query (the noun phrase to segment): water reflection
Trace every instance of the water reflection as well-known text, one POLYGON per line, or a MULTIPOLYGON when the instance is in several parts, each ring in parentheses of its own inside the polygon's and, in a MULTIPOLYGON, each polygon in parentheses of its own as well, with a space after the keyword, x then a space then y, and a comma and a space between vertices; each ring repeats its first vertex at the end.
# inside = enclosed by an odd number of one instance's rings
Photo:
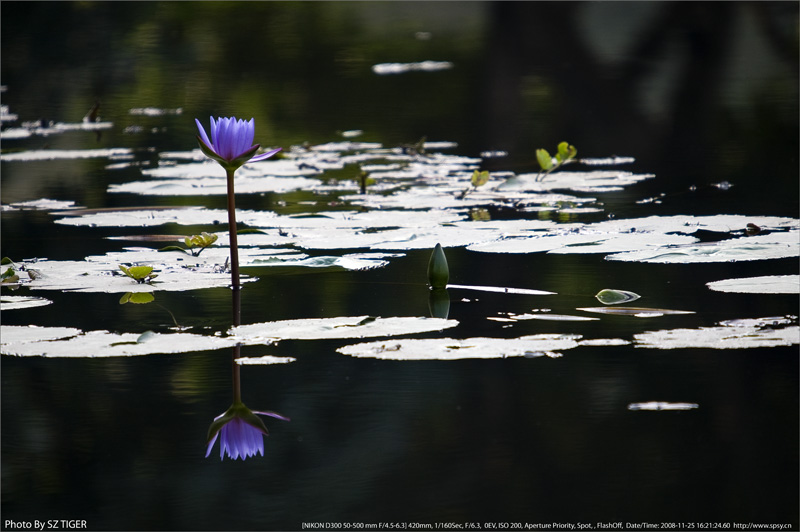
MULTIPOLYGON (((224 459, 225 455, 234 460, 238 458, 244 459, 257 454, 264 455, 264 444, 263 437, 269 434, 267 427, 258 415, 268 416, 287 421, 291 419, 273 411, 254 411, 248 408, 242 401, 240 372, 241 368, 237 361, 241 356, 241 345, 237 344, 232 350, 231 367, 232 365, 233 403, 226 411, 215 418, 209 428, 208 432, 206 458, 210 455, 212 448, 219 437, 220 443, 220 459, 224 459)), ((241 290, 235 286, 232 293, 233 326, 241 326, 241 290)))
POLYGON ((447 319, 449 315, 450 303, 450 298, 447 289, 443 288, 431 289, 429 295, 429 309, 431 317, 438 318, 447 319))

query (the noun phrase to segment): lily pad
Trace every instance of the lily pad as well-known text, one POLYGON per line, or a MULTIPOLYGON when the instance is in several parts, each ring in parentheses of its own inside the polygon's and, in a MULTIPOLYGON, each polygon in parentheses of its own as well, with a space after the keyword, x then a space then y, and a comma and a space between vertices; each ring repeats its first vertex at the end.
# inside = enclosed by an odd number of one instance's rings
POLYGON ((316 318, 289 320, 251 324, 234 327, 230 331, 233 337, 245 340, 262 339, 273 339, 277 340, 296 339, 306 340, 315 339, 334 339, 405 335, 426 332, 438 331, 458 325, 458 321, 437 318, 415 317, 395 317, 385 318, 365 316, 351 317, 316 318))
POLYGON ((554 292, 532 289, 506 287, 484 286, 449 284, 445 288, 452 289, 458 289, 509 294, 534 295, 555 295, 554 292))
POLYGON ((402 63, 386 63, 376 64, 372 66, 372 71, 376 74, 380 75, 395 74, 399 74, 416 71, 430 72, 453 69, 453 63, 446 61, 437 61, 427 60, 422 62, 402 63))
POLYGON ((660 247, 655 249, 650 249, 613 254, 606 257, 607 260, 653 263, 694 263, 733 262, 774 259, 800 256, 800 237, 797 231, 769 233, 765 235, 747 236, 715 242, 660 247))
MULTIPOLYGON (((175 264, 162 264, 153 271, 159 276, 151 282, 139 283, 119 271, 119 262, 103 260, 99 257, 90 257, 85 261, 57 261, 41 260, 24 262, 26 269, 38 272, 34 279, 24 284, 32 290, 54 290, 84 292, 122 293, 133 292, 180 291, 229 286, 231 281, 230 275, 213 266, 182 266, 175 264)), ((250 282, 256 280, 242 274, 241 282, 250 282)))
POLYGON ((0 296, 0 310, 5 311, 39 307, 52 304, 52 301, 44 298, 24 296, 0 296))
POLYGON ((764 327, 759 324, 747 323, 728 322, 717 327, 704 327, 696 329, 679 329, 652 331, 634 335, 636 347, 663 349, 698 348, 721 349, 736 349, 785 346, 800 344, 800 328, 796 325, 778 328, 764 327))
POLYGON ((103 158, 133 157, 133 150, 126 148, 109 148, 107 149, 63 150, 48 149, 46 150, 34 150, 3 154, 0 158, 4 162, 21 162, 72 159, 103 158))
POLYGON ((744 278, 737 278, 710 282, 706 284, 711 290, 723 292, 736 293, 784 294, 796 294, 800 293, 800 275, 772 275, 744 278))
POLYGON ((566 189, 578 192, 590 192, 588 193, 619 191, 625 187, 641 181, 654 178, 655 174, 637 174, 621 171, 596 170, 588 172, 560 171, 548 174, 544 179, 538 180, 538 174, 520 174, 500 188, 507 189, 521 189, 531 191, 545 191, 561 189, 566 189))
POLYGON ((623 290, 611 289, 603 289, 595 296, 600 302, 606 305, 613 305, 635 301, 641 297, 637 294, 633 292, 623 290))
POLYGON ((2 339, 0 350, 3 355, 86 358, 182 353, 196 351, 213 350, 235 346, 240 340, 215 336, 206 336, 187 333, 152 333, 143 334, 125 333, 119 334, 101 330, 84 332, 69 328, 52 328, 27 326, 1 326, 2 339))
POLYGON ((532 319, 536 320, 551 321, 596 321, 600 318, 584 316, 559 314, 547 312, 536 312, 538 313, 514 314, 510 314, 509 317, 515 321, 532 319))
POLYGON ((297 360, 291 357, 279 357, 266 355, 259 357, 240 357, 235 360, 238 365, 261 365, 282 364, 294 362, 297 360))
POLYGON ((586 308, 578 308, 577 310, 596 313, 615 315, 619 315, 632 316, 642 318, 658 317, 666 315, 691 314, 696 313, 693 311, 675 310, 667 309, 632 307, 590 307, 586 308))
POLYGON ((578 345, 579 335, 542 334, 510 339, 482 338, 454 339, 449 338, 431 339, 406 339, 355 344, 336 349, 341 354, 362 358, 374 358, 386 360, 439 360, 484 359, 518 357, 534 358, 544 356, 555 358, 562 356, 557 351, 572 349, 578 345))
POLYGON ((3 211, 20 209, 25 210, 52 210, 71 209, 76 208, 75 203, 71 201, 54 200, 44 198, 42 199, 13 203, 9 205, 3 205, 3 211))
POLYGON ((679 411, 696 409, 700 406, 696 403, 678 402, 671 402, 649 401, 651 402, 632 403, 627 406, 628 410, 664 411, 679 411))

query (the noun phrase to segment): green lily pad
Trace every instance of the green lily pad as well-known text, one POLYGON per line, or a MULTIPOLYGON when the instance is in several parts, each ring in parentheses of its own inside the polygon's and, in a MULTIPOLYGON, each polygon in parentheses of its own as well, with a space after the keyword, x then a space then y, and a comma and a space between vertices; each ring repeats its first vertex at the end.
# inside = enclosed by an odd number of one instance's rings
POLYGON ((606 305, 613 305, 635 301, 641 297, 637 294, 633 292, 623 290, 611 289, 603 289, 595 296, 600 302, 606 305))

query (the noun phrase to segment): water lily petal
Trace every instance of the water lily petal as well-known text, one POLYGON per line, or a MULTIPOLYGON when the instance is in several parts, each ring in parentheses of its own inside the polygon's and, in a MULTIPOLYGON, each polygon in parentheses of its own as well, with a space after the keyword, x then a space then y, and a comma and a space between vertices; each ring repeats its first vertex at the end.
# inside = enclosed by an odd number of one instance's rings
POLYGON ((255 156, 248 161, 249 162, 255 162, 266 159, 274 155, 282 150, 282 148, 277 148, 272 150, 255 156))
POLYGON ((211 141, 209 140, 207 135, 199 120, 195 119, 196 124, 198 128, 200 138, 204 144, 208 147, 212 146, 213 145, 211 141))

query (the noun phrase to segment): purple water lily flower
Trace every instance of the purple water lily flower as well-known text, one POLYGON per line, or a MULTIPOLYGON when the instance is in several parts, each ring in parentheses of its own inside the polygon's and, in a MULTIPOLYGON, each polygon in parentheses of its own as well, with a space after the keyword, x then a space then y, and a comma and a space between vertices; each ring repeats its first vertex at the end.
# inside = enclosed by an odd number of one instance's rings
POLYGON ((290 419, 274 412, 264 411, 252 411, 240 402, 236 402, 226 412, 215 418, 209 429, 206 457, 208 457, 218 437, 220 437, 220 459, 224 459, 225 453, 232 459, 242 458, 242 460, 257 454, 264 455, 264 445, 263 436, 268 435, 268 431, 264 423, 256 414, 269 416, 286 421, 290 419))
POLYGON ((238 119, 234 117, 214 119, 210 117, 210 140, 199 120, 195 119, 199 132, 197 137, 201 149, 206 156, 215 160, 227 170, 233 171, 247 162, 254 162, 267 159, 282 149, 278 148, 258 155, 255 154, 261 146, 254 143, 254 118, 247 121, 238 119))

